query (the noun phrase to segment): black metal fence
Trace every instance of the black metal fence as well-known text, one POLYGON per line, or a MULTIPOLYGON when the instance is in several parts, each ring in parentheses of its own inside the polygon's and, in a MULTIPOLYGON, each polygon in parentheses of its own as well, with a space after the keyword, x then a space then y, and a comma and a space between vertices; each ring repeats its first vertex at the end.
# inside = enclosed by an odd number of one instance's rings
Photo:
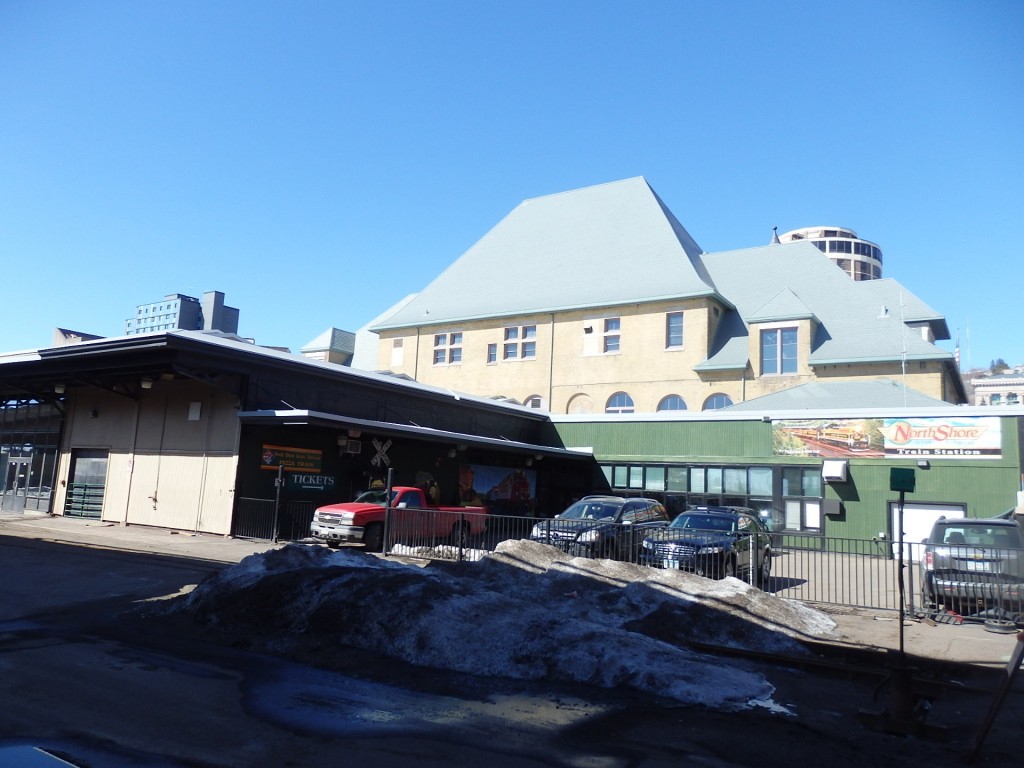
MULTIPOLYGON (((732 535, 728 547, 697 532, 686 538, 664 529, 602 522, 531 518, 449 510, 391 509, 385 521, 383 549, 385 555, 473 562, 494 551, 502 541, 528 539, 553 546, 573 556, 612 559, 658 568, 679 568, 712 578, 734 576, 773 594, 802 601, 875 609, 940 614, 1020 620, 1024 601, 1024 579, 1006 572, 1007 564, 1024 558, 1023 551, 989 552, 986 560, 974 553, 957 574, 934 573, 925 566, 925 546, 906 542, 901 551, 892 540, 843 538, 781 532, 732 535)), ((274 539, 274 500, 241 499, 236 512, 233 536, 274 539)), ((287 540, 307 539, 314 508, 311 502, 294 502, 283 505, 277 518, 277 538, 287 540)))
POLYGON ((233 520, 231 535, 242 538, 274 540, 298 540, 308 537, 315 506, 313 502, 299 501, 284 502, 278 511, 275 500, 242 497, 238 499, 233 520))

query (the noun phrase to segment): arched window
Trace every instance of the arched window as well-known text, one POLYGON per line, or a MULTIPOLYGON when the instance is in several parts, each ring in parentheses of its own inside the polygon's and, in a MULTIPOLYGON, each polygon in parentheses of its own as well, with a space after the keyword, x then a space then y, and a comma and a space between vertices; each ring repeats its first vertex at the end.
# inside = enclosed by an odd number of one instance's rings
POLYGON ((678 411, 687 410, 686 404, 682 397, 676 394, 671 394, 663 398, 659 403, 657 407, 657 411, 678 411))
POLYGON ((539 395, 533 395, 526 397, 522 404, 531 408, 540 409, 544 408, 544 403, 543 398, 539 395))
POLYGON ((572 396, 567 405, 567 413, 572 414, 586 414, 593 413, 594 409, 594 404, 591 397, 585 393, 580 393, 572 396))
POLYGON ((715 410, 731 406, 733 403, 732 399, 727 395, 720 393, 715 393, 705 400, 702 410, 715 410))
POLYGON ((605 410, 606 413, 634 413, 634 403, 631 397, 626 392, 617 392, 608 399, 605 410))

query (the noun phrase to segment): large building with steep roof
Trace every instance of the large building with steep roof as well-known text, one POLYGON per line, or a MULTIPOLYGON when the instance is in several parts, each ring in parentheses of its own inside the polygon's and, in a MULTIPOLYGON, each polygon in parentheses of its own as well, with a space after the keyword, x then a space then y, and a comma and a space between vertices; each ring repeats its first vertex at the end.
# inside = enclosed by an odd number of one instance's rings
POLYGON ((801 241, 714 253, 703 251, 644 179, 639 177, 524 201, 402 308, 373 328, 379 333, 378 367, 433 385, 488 396, 503 396, 557 413, 620 413, 718 409, 811 382, 890 381, 932 399, 958 404, 966 398, 953 355, 935 344, 950 337, 945 319, 893 279, 854 281, 811 242, 801 241))

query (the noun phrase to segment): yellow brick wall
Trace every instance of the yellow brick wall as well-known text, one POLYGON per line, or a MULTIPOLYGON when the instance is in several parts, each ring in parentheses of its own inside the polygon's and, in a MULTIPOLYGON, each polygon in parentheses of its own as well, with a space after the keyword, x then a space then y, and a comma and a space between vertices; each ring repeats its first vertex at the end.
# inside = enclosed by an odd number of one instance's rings
MULTIPOLYGON (((530 396, 540 396, 548 409, 559 414, 582 408, 602 413, 610 396, 622 390, 631 396, 636 412, 654 412, 663 396, 675 393, 683 398, 689 410, 701 410, 706 399, 716 393, 726 394, 736 403, 816 380, 904 379, 900 364, 845 365, 814 369, 807 364, 815 325, 812 320, 751 326, 748 344, 749 366, 743 371, 694 372, 694 367, 707 357, 713 334, 724 310, 710 299, 693 299, 598 309, 536 314, 382 332, 378 346, 378 368, 408 375, 423 383, 482 396, 504 395, 523 403, 530 396), (799 355, 797 374, 760 377, 760 328, 790 326, 798 326, 799 355), (504 328, 535 325, 536 358, 503 360, 504 328), (459 364, 433 365, 435 334, 462 332, 462 358, 459 364), (666 313, 684 311, 684 347, 665 350, 666 313), (610 354, 601 351, 605 318, 619 318, 619 352, 610 354), (487 364, 487 345, 497 344, 497 363, 487 364), (392 355, 395 338, 403 339, 400 359, 392 355)), ((907 363, 906 385, 932 397, 943 398, 943 373, 938 363, 907 363)))

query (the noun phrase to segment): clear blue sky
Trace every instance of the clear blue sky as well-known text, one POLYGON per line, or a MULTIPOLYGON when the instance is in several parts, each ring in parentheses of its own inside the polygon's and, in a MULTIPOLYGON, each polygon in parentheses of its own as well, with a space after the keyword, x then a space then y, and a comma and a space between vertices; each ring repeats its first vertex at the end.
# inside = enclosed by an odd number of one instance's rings
POLYGON ((719 2, 387 2, 73 2, 0 0, 0 351, 48 346, 54 326, 117 336, 136 306, 176 292, 197 296, 218 289, 241 313, 239 332, 264 344, 298 348, 332 326, 354 331, 405 295, 420 289, 524 199, 639 175, 644 176, 706 252, 766 244, 772 231, 829 223, 852 228, 884 249, 886 272, 947 318, 952 335, 960 334, 963 364, 1023 363, 1021 242, 1024 231, 1024 1, 719 2))

